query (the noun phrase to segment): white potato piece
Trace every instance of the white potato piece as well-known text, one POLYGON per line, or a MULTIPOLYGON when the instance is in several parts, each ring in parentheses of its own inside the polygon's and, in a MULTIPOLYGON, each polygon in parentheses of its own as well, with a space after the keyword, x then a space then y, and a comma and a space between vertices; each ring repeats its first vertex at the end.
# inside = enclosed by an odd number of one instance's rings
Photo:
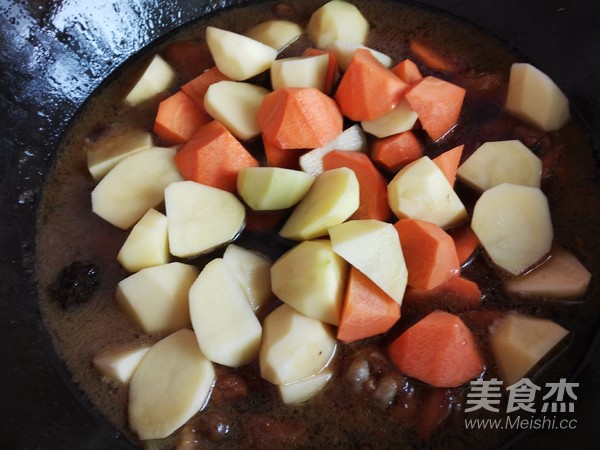
POLYGON ((238 235, 244 224, 245 218, 245 209, 242 203, 231 193, 223 190, 191 181, 181 181, 169 185, 165 190, 165 205, 168 224, 168 237, 170 253, 175 256, 184 258, 193 257, 211 250, 234 239, 238 235))
POLYGON ((323 157, 328 153, 335 150, 342 151, 354 151, 365 152, 367 149, 367 139, 360 125, 355 124, 345 130, 325 146, 313 149, 299 157, 299 163, 302 170, 311 175, 316 176, 323 172, 323 157))
POLYGON ((553 228, 547 199, 543 192, 538 188, 507 183, 503 183, 485 191, 477 201, 474 208, 471 226, 491 260, 498 266, 513 275, 519 275, 539 261, 550 252, 553 240, 553 228))
POLYGON ((99 181, 121 160, 130 155, 153 146, 153 141, 152 134, 145 130, 135 128, 124 130, 117 129, 101 137, 95 142, 89 145, 86 149, 87 166, 90 173, 95 181, 99 181))
POLYGON ((148 268, 131 275, 118 283, 116 293, 116 300, 119 305, 145 332, 150 334, 160 332, 173 331, 190 326, 190 316, 188 304, 188 292, 198 275, 198 269, 194 266, 177 262, 148 268))
POLYGON ((309 191, 296 207, 279 232, 282 237, 295 240, 305 240, 320 237, 327 234, 327 229, 348 219, 359 208, 359 184, 355 174, 351 169, 343 167, 326 171, 317 176, 309 191))
POLYGON ((531 371, 537 363, 549 353, 570 332, 551 320, 522 315, 517 313, 511 313, 490 328, 489 333, 492 350, 502 375, 505 386, 509 386, 517 382, 531 371))
POLYGON ((286 304, 280 306, 268 315, 264 321, 264 335, 259 357, 261 376, 272 384, 283 385, 303 380, 320 372, 328 365, 335 352, 336 344, 331 328, 326 324, 318 320, 303 315, 286 304))
POLYGON ((356 6, 348 2, 341 0, 331 0, 312 13, 306 30, 308 35, 316 47, 322 49, 326 47, 329 43, 337 41, 344 41, 361 44, 365 44, 370 28, 368 22, 356 6))
POLYGON ((273 90, 286 87, 307 87, 314 88, 325 91, 327 73, 329 64, 329 54, 320 54, 322 55, 294 57, 279 59, 274 61, 271 67, 270 73, 271 83, 273 90))
POLYGON ((223 259, 228 266, 233 276, 239 283, 246 296, 247 301, 255 312, 259 311, 270 301, 272 297, 270 272, 272 264, 271 260, 265 256, 254 251, 239 246, 234 244, 229 244, 224 252, 223 259))
POLYGON ((514 63, 511 67, 508 88, 508 92, 505 105, 506 109, 514 115, 531 123, 545 131, 552 131, 560 128, 570 119, 569 103, 568 99, 550 77, 529 63, 514 63))
POLYGON ((335 325, 339 323, 348 270, 348 264, 332 250, 330 240, 321 239, 302 242, 291 249, 275 261, 271 269, 271 287, 274 294, 281 300, 306 316, 335 325))
POLYGON ((141 361, 131 380, 129 390, 128 418, 131 428, 141 440, 160 439, 169 436, 206 405, 215 379, 215 372, 212 363, 201 353, 193 332, 188 329, 182 329, 170 335, 153 345, 141 361))
POLYGON ((173 161, 176 151, 172 148, 153 147, 138 152, 123 159, 96 185, 91 194, 92 206, 92 211, 116 227, 123 229, 128 229, 136 223, 147 211, 163 202, 165 187, 174 182, 183 180, 173 161))
POLYGON ((117 259, 123 268, 130 272, 135 272, 148 267, 156 266, 168 263, 170 258, 169 252, 167 232, 167 217, 152 207, 146 213, 131 230, 128 236, 118 254, 117 259))
POLYGON ((223 124, 233 135, 242 140, 247 140, 259 135, 261 131, 256 119, 258 110, 265 96, 269 91, 262 87, 250 83, 231 81, 220 81, 209 86, 204 98, 204 107, 208 114, 223 124))
POLYGON ((273 19, 264 21, 256 25, 247 31, 245 35, 270 47, 274 48, 279 52, 298 39, 304 32, 303 28, 298 24, 291 21, 280 19, 273 19))
POLYGON ((219 71, 234 81, 244 81, 269 69, 272 63, 276 58, 278 53, 277 49, 271 47, 249 37, 230 31, 218 28, 209 25, 206 29, 206 41, 212 56, 219 71))
POLYGON ((403 298, 407 283, 408 274, 398 233, 392 224, 376 220, 352 220, 330 228, 329 234, 333 251, 359 270, 370 279, 396 302, 402 304, 403 298))
POLYGON ((341 41, 333 41, 325 47, 325 50, 333 52, 336 57, 337 64, 341 71, 346 71, 356 50, 360 48, 367 50, 384 66, 390 69, 393 65, 393 59, 389 56, 377 50, 355 42, 341 41))
POLYGON ((175 82, 177 77, 174 69, 159 55, 154 56, 136 83, 124 99, 125 103, 129 105, 136 105, 148 100, 157 94, 170 88, 175 82))
POLYGON ((377 137, 382 138, 410 130, 413 128, 418 118, 418 114, 413 110, 405 99, 402 99, 394 109, 380 117, 369 121, 362 121, 361 125, 364 131, 377 137))
POLYGON ((542 162, 531 150, 518 140, 508 140, 506 141, 496 141, 484 143, 465 161, 458 168, 457 175, 460 180, 473 188, 483 191, 503 183, 509 183, 535 187, 540 187, 542 171, 542 162))
POLYGON ((533 296, 549 298, 563 299, 580 297, 587 291, 591 278, 591 274, 575 255, 563 248, 557 247, 551 251, 550 257, 539 266, 521 276, 507 279, 504 283, 505 287, 508 292, 525 296, 533 296))
POLYGON ((135 370, 143 357, 149 349, 150 345, 139 345, 131 347, 127 347, 111 348, 95 354, 92 361, 94 366, 102 375, 115 382, 123 384, 128 383, 135 370))
POLYGON ((210 361, 232 367, 238 367, 248 363, 258 354, 262 333, 262 327, 247 300, 244 292, 226 263, 222 258, 215 258, 205 266, 189 291, 189 306, 192 323, 200 349, 210 361))
POLYGON ((288 384, 278 385, 279 394, 284 404, 299 404, 304 402, 315 396, 317 394, 325 387, 333 375, 333 370, 327 367, 320 372, 307 378, 288 384))
POLYGON ((407 218, 418 219, 434 223, 442 228, 457 224, 467 219, 467 212, 462 202, 443 173, 429 157, 424 156, 401 169, 388 185, 388 199, 390 208, 398 218, 407 218))
POLYGON ((241 169, 238 173, 237 184, 238 192, 242 198, 253 210, 260 211, 287 209, 298 203, 308 192, 314 181, 314 177, 302 171, 276 167, 249 167, 241 169))

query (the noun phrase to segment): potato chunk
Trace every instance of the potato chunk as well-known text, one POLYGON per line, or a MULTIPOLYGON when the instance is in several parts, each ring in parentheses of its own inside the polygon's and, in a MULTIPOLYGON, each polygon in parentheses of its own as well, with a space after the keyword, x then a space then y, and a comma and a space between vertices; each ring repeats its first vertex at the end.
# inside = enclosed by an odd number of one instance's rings
POLYGON ((568 99, 552 79, 535 67, 527 63, 516 63, 511 66, 507 97, 505 106, 508 111, 546 131, 551 131, 559 129, 568 121, 570 116, 568 99))
POLYGON ((320 372, 327 366, 335 351, 336 346, 332 331, 328 325, 316 319, 310 318, 284 304, 277 308, 264 319, 264 337, 259 356, 261 376, 275 385, 283 385, 303 380, 320 372))
POLYGON ((125 103, 133 106, 141 103, 153 97, 157 94, 168 89, 176 80, 176 71, 159 55, 155 55, 150 62, 140 77, 124 99, 125 103))
POLYGON ((201 352, 193 332, 188 329, 182 329, 170 335, 153 345, 142 359, 131 380, 129 394, 128 416, 130 426, 141 440, 158 439, 165 438, 174 432, 205 406, 215 379, 215 373, 213 365, 201 352))
POLYGON ((541 160, 530 150, 518 140, 487 142, 482 145, 458 168, 457 175, 462 181, 471 186, 482 191, 503 183, 509 183, 535 187, 540 187, 542 168, 541 160))
POLYGON ((550 251, 553 240, 553 228, 547 198, 539 188, 503 183, 484 192, 475 204, 471 225, 483 247, 494 263, 511 274, 518 275, 539 261, 550 251))
POLYGON ((356 6, 348 2, 341 0, 331 0, 318 9, 312 14, 307 27, 307 31, 308 35, 317 48, 325 48, 329 43, 337 41, 344 41, 361 44, 365 43, 370 28, 368 22, 356 6))
POLYGON ((502 319, 490 328, 490 343, 506 387, 515 383, 528 374, 535 365, 545 356, 568 334, 568 330, 550 320, 527 316, 511 312, 507 317, 502 319))

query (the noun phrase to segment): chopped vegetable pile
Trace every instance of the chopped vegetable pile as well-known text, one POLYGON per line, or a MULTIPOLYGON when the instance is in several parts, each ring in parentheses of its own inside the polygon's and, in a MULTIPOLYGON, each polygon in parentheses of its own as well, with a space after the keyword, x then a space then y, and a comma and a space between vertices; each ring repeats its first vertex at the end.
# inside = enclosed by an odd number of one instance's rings
MULTIPOLYGON (((306 26, 284 19, 267 20, 243 34, 209 25, 205 38, 214 66, 193 76, 181 68, 181 55, 198 50, 193 44, 177 43, 178 60, 173 47, 151 59, 123 101, 131 109, 158 103, 151 127, 102 137, 87 150, 88 169, 96 184, 91 195, 93 213, 129 234, 118 254, 118 262, 129 274, 115 289, 116 303, 143 333, 161 336, 157 343, 128 349, 109 348, 93 357, 97 370, 114 383, 129 384, 129 425, 142 442, 169 437, 202 410, 210 408, 217 367, 240 368, 257 363, 261 377, 275 386, 284 404, 301 404, 322 393, 336 376, 335 357, 341 347, 385 336, 383 352, 398 376, 439 388, 457 388, 489 373, 494 365, 507 388, 532 372, 570 332, 556 322, 515 312, 500 311, 484 330, 491 342, 492 358, 484 352, 475 333, 459 314, 486 306, 485 290, 465 270, 476 255, 482 256, 510 293, 532 297, 578 298, 586 292, 592 276, 573 253, 555 243, 551 210, 543 185, 545 164, 539 154, 519 140, 489 141, 475 148, 445 143, 460 129, 464 104, 472 94, 469 83, 456 83, 457 62, 419 40, 410 41, 408 58, 396 62, 381 49, 368 47, 369 23, 357 7, 342 0, 331 0, 315 11, 306 26), (237 242, 246 232, 275 234, 285 248, 275 259, 237 242), (303 34, 313 44, 292 56, 279 56, 303 34), (414 308, 428 311, 415 320, 401 321, 414 308)), ((544 133, 559 129, 569 121, 569 105, 563 93, 544 73, 527 63, 515 63, 510 70, 504 108, 509 114, 544 133)))

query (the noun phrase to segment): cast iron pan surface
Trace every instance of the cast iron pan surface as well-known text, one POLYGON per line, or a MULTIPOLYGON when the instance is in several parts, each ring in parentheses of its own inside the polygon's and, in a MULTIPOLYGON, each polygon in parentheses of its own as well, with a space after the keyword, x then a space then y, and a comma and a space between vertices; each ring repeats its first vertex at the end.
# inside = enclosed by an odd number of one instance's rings
MULTIPOLYGON (((51 166, 57 145, 71 118, 100 82, 129 57, 165 33, 214 10, 243 3, 239 1, 163 1, 140 0, 86 1, 0 0, 0 230, 0 449, 100 449, 127 448, 127 443, 92 411, 91 407, 68 379, 64 368, 54 355, 41 321, 37 304, 34 265, 35 214, 45 176, 51 166)), ((480 27, 503 40, 556 81, 570 99, 574 110, 589 130, 597 161, 600 148, 600 3, 588 0, 449 0, 421 0, 413 3, 446 11, 480 27)), ((600 351, 596 347, 583 362, 575 380, 581 383, 576 407, 577 430, 526 433, 514 442, 514 448, 600 448, 599 418, 600 396, 600 351)), ((588 205, 596 214, 598 205, 588 205)))

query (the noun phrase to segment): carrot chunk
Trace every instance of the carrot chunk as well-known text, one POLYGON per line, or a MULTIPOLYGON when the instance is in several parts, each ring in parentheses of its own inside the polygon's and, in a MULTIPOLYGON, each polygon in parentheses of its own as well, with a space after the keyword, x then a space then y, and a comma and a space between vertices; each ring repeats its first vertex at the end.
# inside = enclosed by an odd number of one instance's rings
POLYGON ((454 241, 459 261, 461 266, 468 262, 475 251, 480 246, 480 242, 469 224, 449 230, 448 232, 454 241))
POLYGON ((389 345, 388 351, 393 362, 404 375, 414 378, 436 387, 457 387, 476 377, 484 371, 484 361, 476 345, 473 335, 461 319, 457 315, 437 310, 426 316, 404 332, 389 345))
POLYGON ((372 146, 372 152, 371 156, 374 162, 391 172, 396 172, 406 165, 422 157, 424 153, 421 144, 413 132, 409 130, 405 132, 393 135, 388 137, 375 140, 372 146))
POLYGON ((406 84, 411 84, 423 78, 423 77, 417 65, 413 61, 409 59, 405 59, 393 67, 392 66, 391 71, 404 81, 406 84))
POLYGON ((437 141, 455 126, 458 120, 462 107, 466 91, 461 87, 451 83, 432 76, 428 76, 419 81, 407 92, 405 96, 412 109, 416 111, 423 128, 433 141, 437 141))
POLYGON ((416 219, 402 219, 394 224, 399 236, 408 272, 408 285, 425 290, 430 290, 440 285, 460 272, 460 265, 453 239, 440 227, 430 222, 416 219))
POLYGON ((369 50, 359 48, 355 52, 347 69, 341 79, 335 95, 335 99, 339 105, 343 115, 354 121, 365 121, 375 119, 391 111, 399 102, 409 85, 405 82, 375 58, 369 50))
POLYGON ((315 48, 308 48, 303 52, 302 56, 315 56, 323 54, 329 54, 329 59, 328 66, 326 74, 324 92, 329 95, 332 92, 333 86, 339 75, 339 68, 335 54, 333 52, 315 48))
POLYGON ((301 155, 306 151, 302 149, 282 149, 268 142, 263 136, 262 138, 265 155, 267 165, 273 167, 278 167, 299 170, 300 168, 299 160, 301 155))
POLYGON ((178 152, 175 156, 175 163, 183 178, 231 192, 236 191, 237 177, 238 171, 245 167, 258 167, 258 162, 228 130, 218 121, 213 120, 199 128, 190 139, 178 152))
POLYGON ((412 40, 410 43, 410 50, 415 57, 431 69, 436 71, 451 72, 457 70, 457 65, 433 49, 422 42, 417 40, 412 40))
POLYGON ((476 308, 481 305, 483 295, 477 283, 461 276, 454 276, 435 288, 428 290, 421 289, 408 286, 406 290, 403 302, 404 307, 412 308, 416 307, 421 308, 428 306, 438 309, 440 308, 456 310, 464 310, 476 308))
POLYGON ((463 150, 465 145, 460 145, 450 150, 448 150, 439 155, 432 160, 440 169, 444 174, 448 180, 452 187, 454 186, 456 178, 457 171, 459 166, 463 150))
POLYGON ((181 41, 172 43, 165 49, 164 54, 165 59, 180 73, 188 79, 194 78, 213 65, 214 63, 208 47, 204 45, 192 42, 183 42, 181 41))
POLYGON ((302 88, 288 87, 278 89, 266 95, 258 111, 257 120, 264 137, 268 142, 282 149, 292 149, 315 148, 324 146, 343 131, 343 117, 334 100, 316 88, 302 88))
POLYGON ((387 221, 390 217, 391 213, 387 197, 387 183, 381 174, 365 153, 334 150, 323 157, 323 164, 324 170, 334 169, 341 167, 347 167, 353 170, 359 182, 359 188, 360 204, 358 210, 352 215, 351 219, 374 219, 383 221, 387 221))
POLYGON ((210 116, 198 108, 192 100, 183 91, 179 91, 166 99, 160 102, 154 124, 153 128, 153 132, 162 139, 170 144, 178 144, 185 143, 194 133, 200 126, 212 120, 210 116))
POLYGON ((216 67, 212 67, 185 84, 181 88, 196 104, 202 111, 205 111, 204 104, 204 98, 209 86, 220 81, 226 81, 230 79, 219 71, 216 67))
POLYGON ((351 267, 349 274, 341 316, 337 334, 337 338, 345 343, 353 342, 387 332, 400 318, 400 305, 384 292, 372 281, 355 267, 351 267))

